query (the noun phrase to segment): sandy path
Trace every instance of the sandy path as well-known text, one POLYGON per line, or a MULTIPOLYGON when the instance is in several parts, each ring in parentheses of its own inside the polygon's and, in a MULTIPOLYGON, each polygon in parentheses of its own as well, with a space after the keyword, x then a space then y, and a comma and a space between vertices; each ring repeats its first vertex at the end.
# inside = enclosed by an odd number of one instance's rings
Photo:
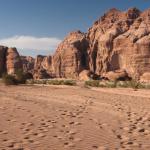
POLYGON ((128 89, 117 89, 113 90, 101 89, 92 89, 94 90, 78 87, 53 87, 55 86, 48 87, 26 86, 14 86, 10 87, 0 86, 0 150, 105 150, 103 149, 114 150, 128 149, 135 150, 150 150, 150 92, 142 90, 135 92, 128 89), (144 98, 143 95, 147 95, 144 98))

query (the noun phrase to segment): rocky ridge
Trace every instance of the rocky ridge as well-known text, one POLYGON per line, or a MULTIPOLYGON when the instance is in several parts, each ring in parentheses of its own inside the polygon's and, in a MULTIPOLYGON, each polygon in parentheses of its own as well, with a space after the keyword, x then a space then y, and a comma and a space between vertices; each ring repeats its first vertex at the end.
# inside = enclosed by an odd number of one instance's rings
MULTIPOLYGON (((124 12, 123 12, 114 8, 107 12, 99 19, 98 19, 88 31, 87 33, 83 33, 80 31, 71 32, 58 46, 53 56, 38 56, 34 61, 28 58, 24 58, 23 65, 26 70, 33 73, 34 78, 50 78, 54 77, 65 78, 82 78, 82 74, 89 74, 88 72, 94 75, 111 79, 118 77, 124 78, 129 77, 137 79, 144 78, 149 79, 150 65, 150 9, 146 10, 142 12, 136 8, 132 8, 124 12)), ((5 49, 0 47, 0 63, 1 61, 0 71, 5 70, 10 70, 5 60, 10 58, 4 57, 6 54, 5 49)), ((13 66, 9 67, 13 69, 13 66)))

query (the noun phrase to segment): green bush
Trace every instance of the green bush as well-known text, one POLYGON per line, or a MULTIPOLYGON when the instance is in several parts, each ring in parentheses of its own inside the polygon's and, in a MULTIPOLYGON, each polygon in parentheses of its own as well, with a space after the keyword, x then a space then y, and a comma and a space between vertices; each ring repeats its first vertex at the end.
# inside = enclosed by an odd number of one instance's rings
POLYGON ((116 88, 117 86, 118 81, 109 81, 108 83, 107 81, 105 87, 110 88, 116 88))
POLYGON ((48 79, 47 84, 54 85, 68 85, 72 86, 76 85, 76 82, 73 80, 49 80, 48 79))
POLYGON ((16 73, 16 78, 19 84, 25 84, 28 79, 32 79, 33 77, 31 73, 25 73, 21 70, 20 70, 16 71, 15 75, 16 73))
POLYGON ((129 80, 129 87, 134 88, 132 89, 136 90, 140 88, 140 83, 135 80, 131 80, 130 82, 129 80))
POLYGON ((15 77, 16 76, 6 74, 4 76, 3 74, 2 80, 5 85, 17 85, 18 83, 18 82, 15 77))
POLYGON ((27 80, 27 82, 25 83, 30 84, 41 84, 54 85, 64 85, 75 86, 76 85, 76 81, 72 80, 27 80))
POLYGON ((100 81, 98 80, 88 80, 90 81, 85 81, 85 86, 98 87, 100 86, 100 81))
POLYGON ((64 85, 66 85, 75 86, 76 84, 77 83, 73 80, 64 80, 64 85))
POLYGON ((64 81, 62 80, 49 80, 48 79, 47 84, 52 85, 63 85, 64 83, 64 81))

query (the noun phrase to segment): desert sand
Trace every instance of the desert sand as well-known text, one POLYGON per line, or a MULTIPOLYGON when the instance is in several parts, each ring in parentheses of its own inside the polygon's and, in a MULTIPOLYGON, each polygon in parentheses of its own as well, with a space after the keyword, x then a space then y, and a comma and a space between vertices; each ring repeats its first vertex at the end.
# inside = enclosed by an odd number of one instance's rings
POLYGON ((86 88, 78 86, 73 87, 63 86, 6 86, 0 85, 0 150, 122 150, 150 150, 150 91, 146 90, 141 90, 135 91, 132 89, 116 89, 86 88))

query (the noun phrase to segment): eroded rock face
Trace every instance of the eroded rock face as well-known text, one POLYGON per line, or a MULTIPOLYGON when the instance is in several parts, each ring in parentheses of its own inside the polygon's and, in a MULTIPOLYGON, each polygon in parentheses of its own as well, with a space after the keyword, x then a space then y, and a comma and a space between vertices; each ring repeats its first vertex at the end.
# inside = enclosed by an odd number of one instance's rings
POLYGON ((19 53, 18 53, 16 48, 9 48, 7 49, 6 58, 6 65, 7 73, 10 74, 15 74, 17 70, 22 70, 22 63, 19 53))
POLYGON ((34 70, 34 66, 35 60, 33 57, 29 56, 21 56, 21 58, 23 66, 23 70, 24 72, 28 72, 33 74, 34 70))
POLYGON ((55 71, 56 77, 73 78, 77 78, 80 72, 85 69, 88 69, 88 56, 87 54, 88 42, 86 38, 86 34, 83 33, 79 31, 75 31, 77 32, 71 32, 58 47, 53 57, 54 73, 55 71))
POLYGON ((50 56, 46 56, 38 55, 35 60, 34 69, 34 74, 33 72, 34 79, 38 79, 51 78, 55 76, 53 72, 52 59, 52 57, 50 56))
POLYGON ((122 69, 126 70, 128 74, 132 77, 138 79, 145 72, 150 71, 150 14, 150 9, 142 13, 136 8, 132 8, 126 12, 122 12, 118 10, 113 9, 108 12, 102 17, 97 21, 94 24, 88 31, 89 47, 88 51, 89 57, 89 64, 90 70, 94 72, 99 75, 109 71, 113 71, 122 69))
POLYGON ((104 73, 112 71, 120 70, 124 70, 133 78, 139 79, 140 76, 145 72, 150 71, 150 24, 150 10, 147 10, 142 13, 137 8, 132 8, 125 12, 120 11, 116 9, 112 9, 105 13, 100 19, 95 22, 93 26, 89 29, 87 34, 82 33, 79 31, 70 33, 65 39, 58 47, 54 56, 54 71, 57 77, 67 77, 76 78, 82 70, 86 70, 89 69, 92 73, 100 76, 104 73))
MULTIPOLYGON (((61 78, 78 78, 84 74, 83 77, 86 73, 83 71, 86 70, 92 73, 94 77, 98 78, 103 76, 105 74, 110 74, 114 76, 118 74, 118 70, 124 70, 128 75, 128 76, 136 79, 140 79, 140 76, 147 72, 150 72, 150 9, 142 12, 135 8, 131 8, 125 12, 120 11, 116 9, 112 9, 103 15, 100 19, 96 21, 86 34, 79 31, 72 32, 65 38, 63 42, 59 44, 54 55, 52 56, 37 56, 34 62, 34 68, 33 65, 33 61, 29 58, 26 63, 23 62, 24 69, 28 71, 32 70, 34 77, 38 79, 45 78, 57 77, 61 78)), ((0 66, 0 71, 5 69, 5 65, 8 73, 14 73, 16 69, 21 68, 21 64, 20 62, 19 55, 14 49, 10 49, 6 50, 2 47, 0 47, 0 62, 2 62, 0 66), (6 51, 6 59, 4 56, 6 51)))

